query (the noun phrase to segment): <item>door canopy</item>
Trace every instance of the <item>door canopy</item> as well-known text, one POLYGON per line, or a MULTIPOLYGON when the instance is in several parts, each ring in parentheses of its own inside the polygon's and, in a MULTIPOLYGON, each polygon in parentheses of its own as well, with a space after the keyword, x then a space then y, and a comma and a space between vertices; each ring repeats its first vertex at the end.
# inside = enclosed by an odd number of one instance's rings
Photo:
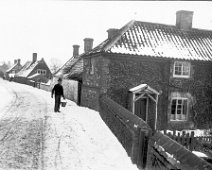
MULTIPOLYGON (((159 92, 152 88, 146 84, 142 84, 140 85, 130 89, 129 91, 132 93, 132 111, 135 115, 135 104, 137 100, 144 98, 148 98, 152 100, 155 104, 155 110, 154 117, 155 115, 155 120, 153 124, 155 125, 149 127, 152 127, 155 131, 157 128, 157 108, 159 92)), ((149 114, 147 110, 147 116, 148 118, 148 114, 149 114)))
POLYGON ((159 94, 159 92, 149 86, 150 85, 144 84, 142 84, 140 85, 130 89, 129 91, 133 93, 133 94, 137 94, 138 95, 134 96, 134 102, 141 98, 146 96, 153 100, 153 101, 157 103, 157 99, 159 94))

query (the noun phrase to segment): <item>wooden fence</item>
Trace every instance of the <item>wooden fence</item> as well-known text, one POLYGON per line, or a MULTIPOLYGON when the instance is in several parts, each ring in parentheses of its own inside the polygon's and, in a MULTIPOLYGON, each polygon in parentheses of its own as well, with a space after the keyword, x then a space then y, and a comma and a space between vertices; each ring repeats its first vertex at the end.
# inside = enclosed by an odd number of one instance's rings
POLYGON ((177 132, 175 130, 171 132, 167 132, 167 130, 163 130, 163 134, 164 134, 168 136, 172 139, 176 141, 191 151, 196 150, 200 151, 204 151, 204 152, 208 150, 210 153, 211 148, 212 150, 212 136, 194 136, 194 131, 190 132, 192 133, 187 133, 184 131, 181 132, 183 133, 177 132), (211 147, 207 147, 207 146, 211 146, 211 147), (204 147, 205 145, 205 149, 204 147))
POLYGON ((166 135, 170 137, 170 138, 176 141, 191 151, 195 150, 194 149, 194 132, 188 133, 187 134, 184 130, 182 133, 182 135, 180 132, 176 133, 176 131, 173 131, 173 133, 169 132, 168 131, 168 134, 166 130, 163 131, 164 135, 166 135))
POLYGON ((211 144, 212 146, 212 136, 198 136, 196 137, 195 138, 195 139, 202 142, 211 144))

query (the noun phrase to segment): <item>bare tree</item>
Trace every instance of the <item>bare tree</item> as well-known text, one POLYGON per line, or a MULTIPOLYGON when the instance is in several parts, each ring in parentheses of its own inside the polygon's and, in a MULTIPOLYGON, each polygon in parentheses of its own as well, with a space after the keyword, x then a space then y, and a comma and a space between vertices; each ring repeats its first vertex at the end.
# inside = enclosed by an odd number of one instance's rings
POLYGON ((60 60, 57 58, 51 58, 50 63, 50 68, 52 73, 54 74, 61 68, 62 64, 61 60, 60 60))

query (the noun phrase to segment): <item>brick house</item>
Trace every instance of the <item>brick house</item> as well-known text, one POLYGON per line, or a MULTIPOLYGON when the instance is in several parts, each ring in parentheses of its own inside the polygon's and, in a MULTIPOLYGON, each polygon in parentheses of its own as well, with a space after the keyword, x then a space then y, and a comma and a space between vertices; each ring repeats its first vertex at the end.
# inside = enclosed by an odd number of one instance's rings
POLYGON ((212 35, 212 31, 192 28, 193 11, 178 11, 176 14, 176 25, 168 25, 136 21, 131 21, 120 29, 109 29, 107 39, 99 45, 89 52, 83 55, 84 63, 84 70, 82 78, 82 105, 87 106, 99 111, 99 99, 100 95, 105 94, 116 102, 148 122, 153 129, 177 129, 212 128, 212 35))
POLYGON ((26 84, 30 85, 35 86, 36 83, 41 83, 39 82, 45 83, 49 81, 50 78, 51 80, 52 75, 50 70, 48 66, 43 58, 41 60, 37 60, 37 53, 33 53, 32 61, 27 61, 23 66, 21 70, 16 74, 15 73, 14 81, 24 84, 26 84))
POLYGON ((14 78, 15 74, 19 72, 22 68, 22 66, 20 62, 20 59, 16 59, 18 60, 14 60, 14 64, 7 70, 5 74, 6 78, 7 79, 14 78))

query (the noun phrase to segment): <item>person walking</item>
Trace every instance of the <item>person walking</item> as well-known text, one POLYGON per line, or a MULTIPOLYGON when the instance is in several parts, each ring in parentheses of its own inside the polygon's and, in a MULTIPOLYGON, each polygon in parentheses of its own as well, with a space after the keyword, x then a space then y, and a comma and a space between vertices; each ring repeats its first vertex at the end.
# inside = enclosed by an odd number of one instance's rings
POLYGON ((61 100, 61 96, 65 99, 63 91, 63 86, 61 85, 62 83, 62 79, 60 78, 59 77, 58 82, 54 87, 52 90, 51 97, 53 98, 54 93, 55 95, 55 103, 54 112, 60 112, 60 106, 61 100))

